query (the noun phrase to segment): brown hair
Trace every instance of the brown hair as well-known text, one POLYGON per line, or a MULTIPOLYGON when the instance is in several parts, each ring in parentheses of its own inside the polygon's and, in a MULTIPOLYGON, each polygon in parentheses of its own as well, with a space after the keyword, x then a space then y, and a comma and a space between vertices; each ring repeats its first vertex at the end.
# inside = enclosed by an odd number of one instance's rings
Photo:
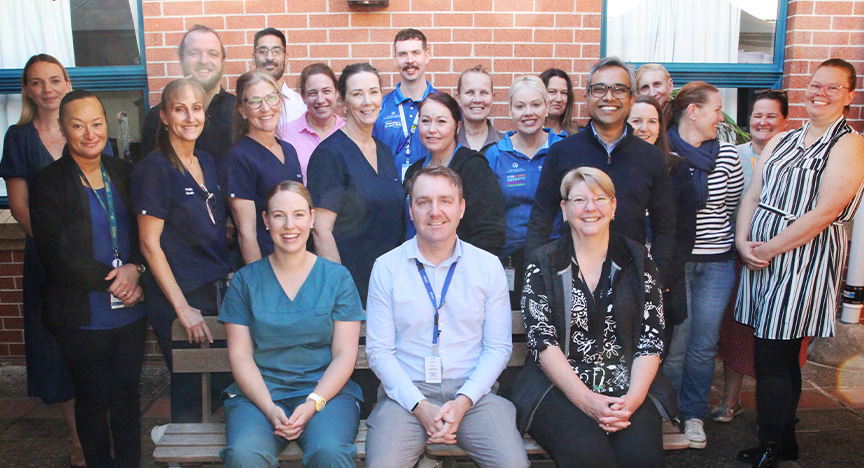
POLYGON ((658 114, 659 132, 657 139, 653 145, 657 147, 663 152, 668 170, 672 170, 683 158, 672 153, 668 142, 667 129, 663 110, 657 101, 653 97, 646 95, 636 95, 634 105, 641 103, 648 104, 654 107, 658 114))
POLYGON ((463 187, 461 178, 457 173, 448 167, 433 165, 429 165, 418 170, 406 183, 406 192, 408 193, 409 199, 413 194, 413 188, 420 176, 425 176, 442 177, 448 180, 449 184, 457 188, 459 200, 463 199, 463 187))
MULTIPOLYGON (((189 34, 196 32, 210 33, 217 37, 221 48, 223 62, 227 57, 227 50, 217 32, 213 28, 200 24, 196 24, 185 33, 178 46, 178 57, 182 62, 185 51, 185 41, 189 34)), ((257 36, 256 41, 257 43, 257 36)))
POLYGON ((461 94, 462 90, 461 88, 462 84, 462 80, 465 75, 469 73, 474 73, 485 74, 489 78, 491 91, 494 92, 494 84, 491 76, 489 72, 481 65, 479 64, 467 69, 462 72, 459 77, 457 81, 457 93, 461 94))
POLYGON ((268 192, 265 198, 265 213, 270 213, 270 201, 275 195, 281 192, 291 192, 300 195, 307 203, 311 211, 314 208, 310 192, 308 190, 302 183, 291 180, 285 180, 272 187, 268 192))
POLYGON ((671 123, 670 127, 679 123, 680 119, 686 112, 689 105, 694 104, 700 107, 707 103, 711 94, 720 92, 716 87, 708 83, 700 81, 694 81, 686 84, 670 102, 666 109, 666 113, 664 117, 666 121, 671 123))
POLYGON ((22 75, 22 109, 20 118, 16 125, 24 125, 32 121, 38 113, 38 107, 27 95, 24 90, 27 84, 28 74, 31 68, 36 64, 41 62, 50 63, 58 66, 61 70, 66 81, 70 81, 69 76, 67 71, 61 62, 53 56, 46 54, 38 54, 31 57, 25 65, 22 75))
POLYGON ((427 40, 425 35, 419 30, 412 28, 407 28, 399 31, 395 37, 393 42, 395 50, 395 45, 397 42, 411 40, 420 40, 422 43, 422 47, 424 51, 427 50, 427 40))
POLYGON ((381 79, 377 70, 371 64, 363 62, 351 64, 344 68, 336 84, 340 96, 344 101, 346 97, 348 79, 353 75, 365 72, 374 74, 378 78, 379 88, 381 87, 381 79))
POLYGON ((437 90, 436 92, 430 93, 421 102, 418 108, 418 112, 420 112, 425 104, 430 101, 433 101, 442 105, 447 108, 455 122, 457 127, 457 131, 454 133, 454 137, 458 142, 458 125, 460 125, 462 116, 461 109, 458 102, 453 97, 446 93, 437 90))
POLYGON ((564 130, 572 134, 578 133, 579 129, 577 124, 573 120, 574 97, 572 81, 567 73, 562 70, 555 68, 550 68, 541 73, 539 77, 547 88, 551 78, 556 77, 564 79, 566 83, 567 90, 566 92, 567 102, 564 113, 558 118, 564 130))
POLYGON ((240 108, 244 105, 246 99, 245 92, 247 88, 259 82, 264 81, 271 85, 277 94, 281 95, 280 87, 269 73, 259 70, 254 70, 245 73, 238 77, 236 85, 236 98, 233 112, 232 141, 235 142, 241 139, 248 133, 249 129, 248 121, 244 118, 240 112, 240 108))
POLYGON ((314 63, 305 67, 300 74, 298 86, 301 95, 305 100, 306 94, 306 83, 311 76, 322 74, 330 78, 333 84, 334 90, 336 90, 338 80, 337 79, 332 69, 327 65, 323 63, 314 63))
MULTIPOLYGON (((171 81, 163 90, 161 100, 161 113, 163 113, 190 88, 203 103, 205 99, 205 93, 202 87, 197 81, 191 79, 182 78, 171 81)), ((180 160, 170 141, 170 132, 166 124, 161 121, 161 114, 160 121, 156 136, 157 147, 170 164, 182 173, 186 173, 186 168, 180 160)))
POLYGON ((848 85, 849 91, 854 91, 857 84, 857 77, 855 68, 847 61, 840 58, 832 58, 822 62, 817 68, 817 70, 824 67, 828 67, 837 68, 846 71, 848 78, 848 85))

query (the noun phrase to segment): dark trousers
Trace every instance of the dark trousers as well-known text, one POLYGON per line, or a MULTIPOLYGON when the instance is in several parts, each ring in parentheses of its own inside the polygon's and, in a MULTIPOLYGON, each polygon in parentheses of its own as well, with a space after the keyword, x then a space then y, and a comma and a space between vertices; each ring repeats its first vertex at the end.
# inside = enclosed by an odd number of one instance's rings
POLYGON ((528 433, 553 459, 557 467, 600 468, 642 468, 663 467, 664 461, 661 418, 653 402, 648 397, 630 418, 631 425, 623 430, 608 434, 592 419, 571 403, 558 388, 553 387, 543 399, 536 411, 528 433))
POLYGON ((802 387, 802 380, 799 359, 801 350, 802 338, 790 340, 777 340, 763 339, 755 337, 754 357, 756 380, 756 392, 758 435, 761 444, 790 444, 794 442, 796 414, 802 387))
POLYGON ((90 330, 74 329, 58 333, 57 340, 74 385, 76 425, 87 464, 89 468, 114 467, 139 467, 141 455, 140 404, 139 387, 146 331, 146 320, 142 318, 126 326, 109 330, 90 330), (115 461, 111 457, 111 437, 114 442, 115 461))

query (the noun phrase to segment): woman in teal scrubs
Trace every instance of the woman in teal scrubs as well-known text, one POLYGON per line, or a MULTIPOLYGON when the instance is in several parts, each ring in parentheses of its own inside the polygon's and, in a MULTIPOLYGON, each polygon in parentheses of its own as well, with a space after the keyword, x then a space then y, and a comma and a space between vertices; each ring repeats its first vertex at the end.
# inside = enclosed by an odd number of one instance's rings
POLYGON ((219 453, 227 467, 254 466, 278 466, 278 454, 295 439, 303 451, 303 465, 307 467, 354 467, 356 454, 354 442, 359 427, 361 392, 359 386, 350 379, 357 357, 361 323, 365 318, 359 295, 349 272, 345 267, 306 251, 306 245, 315 217, 310 194, 299 182, 285 181, 274 187, 268 195, 264 221, 275 247, 274 253, 239 270, 234 276, 218 318, 227 327, 229 361, 236 381, 225 392, 227 446, 219 453))

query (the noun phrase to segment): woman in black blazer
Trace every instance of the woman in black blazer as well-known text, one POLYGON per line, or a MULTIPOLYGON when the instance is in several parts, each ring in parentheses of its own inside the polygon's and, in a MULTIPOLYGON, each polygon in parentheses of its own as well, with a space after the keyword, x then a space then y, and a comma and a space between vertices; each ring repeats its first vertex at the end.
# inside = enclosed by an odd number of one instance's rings
POLYGON ((63 97, 59 111, 61 129, 67 141, 62 157, 39 172, 33 183, 31 198, 31 222, 37 250, 47 272, 48 280, 42 287, 44 324, 56 337, 74 385, 76 423, 88 467, 138 467, 141 455, 140 434, 139 379, 143 356, 146 327, 143 292, 137 281, 145 269, 138 245, 138 235, 129 192, 131 164, 102 154, 107 138, 107 125, 104 108, 96 95, 77 89, 63 97), (111 455, 112 435, 115 460, 111 455))

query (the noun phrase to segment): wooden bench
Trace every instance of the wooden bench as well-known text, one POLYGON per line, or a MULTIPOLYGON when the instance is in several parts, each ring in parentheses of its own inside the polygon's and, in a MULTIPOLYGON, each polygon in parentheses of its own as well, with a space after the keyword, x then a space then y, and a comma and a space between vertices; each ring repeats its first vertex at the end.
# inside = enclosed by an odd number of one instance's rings
MULTIPOLYGON (((199 348, 175 349, 173 355, 174 373, 200 373, 202 381, 202 423, 187 424, 181 423, 170 423, 157 443, 153 455, 154 461, 171 465, 198 465, 210 463, 221 463, 218 453, 226 445, 225 426, 218 415, 210 414, 210 373, 231 372, 226 348, 211 348, 206 343, 199 348)), ((519 311, 513 311, 513 352, 507 367, 521 367, 527 354, 524 325, 519 311)), ((456 457, 467 457, 466 453, 456 445, 434 444, 426 447, 426 457, 444 461, 446 466, 456 457)), ((302 459, 302 452, 296 443, 291 443, 277 458, 282 462, 299 463, 302 459)), ((227 336, 223 325, 214 317, 204 317, 214 340, 226 340, 227 336)), ((360 425, 355 443, 359 459, 365 459, 366 426, 364 419, 360 425)), ((679 434, 664 435, 664 447, 667 450, 689 447, 689 441, 684 445, 679 434)), ((532 439, 526 435, 523 441, 526 452, 530 455, 546 455, 545 451, 532 439)), ((172 341, 187 341, 186 330, 176 319, 172 329, 172 341)), ((360 344, 359 351, 355 369, 369 369, 365 344, 360 344)), ((365 341, 365 323, 361 331, 361 343, 365 341)))

